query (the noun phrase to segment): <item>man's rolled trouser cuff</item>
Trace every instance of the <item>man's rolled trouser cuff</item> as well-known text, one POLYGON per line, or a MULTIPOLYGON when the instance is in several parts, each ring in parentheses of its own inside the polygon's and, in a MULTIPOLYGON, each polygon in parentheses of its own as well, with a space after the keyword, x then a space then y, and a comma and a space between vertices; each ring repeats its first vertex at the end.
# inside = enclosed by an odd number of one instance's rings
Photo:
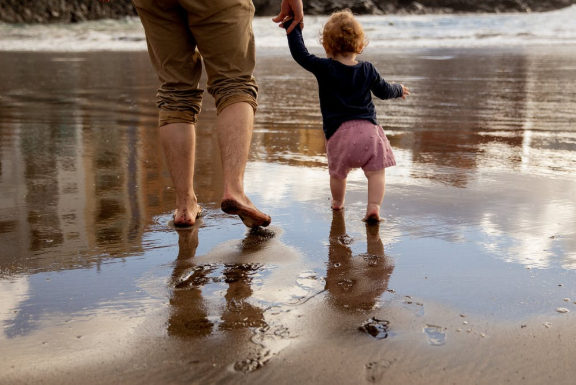
POLYGON ((243 102, 248 103, 253 109, 255 114, 257 109, 257 103, 256 98, 249 94, 243 93, 241 94, 236 94, 220 100, 217 106, 217 114, 221 114, 222 110, 231 105, 236 103, 243 102))
POLYGON ((159 127, 169 124, 176 123, 181 123, 196 124, 197 120, 197 113, 190 111, 178 111, 160 110, 159 115, 159 127))

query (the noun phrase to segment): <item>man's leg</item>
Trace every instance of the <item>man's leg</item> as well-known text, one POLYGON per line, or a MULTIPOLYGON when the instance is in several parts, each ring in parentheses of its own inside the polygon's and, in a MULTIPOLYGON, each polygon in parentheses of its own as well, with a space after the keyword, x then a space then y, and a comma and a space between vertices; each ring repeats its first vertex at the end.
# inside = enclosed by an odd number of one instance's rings
POLYGON ((162 84, 158 91, 156 103, 159 108, 159 135, 166 161, 176 192, 176 210, 174 214, 174 224, 179 227, 194 225, 199 210, 193 188, 195 141, 194 123, 201 106, 203 90, 198 87, 202 69, 201 55, 196 51, 196 43, 186 23, 187 12, 174 0, 165 0, 161 2, 153 0, 133 0, 145 30, 151 62, 162 84))
POLYGON ((221 207, 223 211, 230 214, 239 215, 246 227, 269 226, 271 217, 259 211, 246 196, 244 192, 244 173, 250 147, 253 127, 254 115, 253 107, 249 103, 239 102, 225 107, 218 116, 216 126, 221 153, 224 176, 224 192, 221 207))
POLYGON ((176 209, 174 213, 174 225, 177 227, 191 226, 195 224, 196 219, 200 212, 193 186, 195 147, 195 130, 194 125, 186 123, 173 123, 159 127, 159 134, 169 172, 174 185, 176 196, 176 209))
POLYGON ((188 12, 188 23, 199 50, 203 57, 208 79, 207 83, 209 93, 214 97, 218 116, 216 126, 221 153, 224 176, 224 193, 221 207, 224 212, 239 216, 247 227, 268 226, 271 220, 269 216, 257 210, 244 193, 243 179, 250 146, 253 126, 254 114, 257 104, 258 87, 253 76, 255 64, 255 47, 252 23, 254 8, 251 0, 178 0, 188 12))

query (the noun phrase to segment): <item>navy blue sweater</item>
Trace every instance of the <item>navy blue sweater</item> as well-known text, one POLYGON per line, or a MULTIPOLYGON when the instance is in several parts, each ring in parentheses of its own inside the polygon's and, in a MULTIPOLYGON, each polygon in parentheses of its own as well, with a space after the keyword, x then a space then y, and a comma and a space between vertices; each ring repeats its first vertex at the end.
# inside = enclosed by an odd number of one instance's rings
MULTIPOLYGON (((368 62, 360 61, 357 65, 349 66, 329 58, 320 58, 309 53, 305 46, 300 28, 298 25, 288 36, 288 40, 290 51, 294 59, 300 66, 314 74, 318 82, 320 105, 323 118, 323 129, 327 140, 337 131, 341 124, 347 121, 359 119, 367 120, 377 125, 376 110, 372 100, 371 92, 380 99, 388 99, 401 97, 403 93, 401 85, 387 83, 380 75, 374 66, 368 62)), ((292 21, 285 22, 283 27, 288 28, 292 21)))

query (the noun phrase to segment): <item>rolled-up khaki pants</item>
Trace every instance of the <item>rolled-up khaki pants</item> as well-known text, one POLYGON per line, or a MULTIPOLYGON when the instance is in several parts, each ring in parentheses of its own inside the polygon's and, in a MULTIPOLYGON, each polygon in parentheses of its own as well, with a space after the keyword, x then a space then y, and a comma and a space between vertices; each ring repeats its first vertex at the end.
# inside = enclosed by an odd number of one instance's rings
POLYGON ((208 79, 207 84, 208 92, 214 97, 218 114, 226 107, 234 103, 245 102, 249 104, 256 110, 258 87, 253 76, 255 64, 255 47, 252 26, 254 7, 251 0, 133 0, 145 30, 150 59, 162 83, 157 93, 157 105, 160 110, 159 122, 160 126, 172 123, 195 123, 201 108, 203 90, 198 87, 204 61, 208 79))

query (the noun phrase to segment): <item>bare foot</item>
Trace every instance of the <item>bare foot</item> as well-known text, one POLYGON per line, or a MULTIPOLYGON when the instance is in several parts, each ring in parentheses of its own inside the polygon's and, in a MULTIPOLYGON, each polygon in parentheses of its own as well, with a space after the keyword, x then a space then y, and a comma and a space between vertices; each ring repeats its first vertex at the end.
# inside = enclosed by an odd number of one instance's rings
POLYGON ((266 227, 271 223, 271 217, 257 209, 248 198, 245 198, 246 202, 242 203, 233 198, 224 198, 221 203, 221 208, 223 212, 234 215, 238 215, 246 227, 252 228, 259 227, 259 226, 266 227))
POLYGON ((191 210, 187 208, 182 209, 181 211, 177 209, 174 212, 173 216, 174 222, 174 226, 179 228, 188 227, 194 226, 196 219, 202 217, 202 209, 200 205, 195 204, 193 209, 191 210))
POLYGON ((340 210, 344 208, 344 201, 337 201, 333 199, 332 201, 331 208, 334 210, 340 210))
POLYGON ((369 204, 367 207, 366 214, 362 221, 364 221, 368 223, 376 223, 380 222, 381 218, 379 212, 380 214, 380 206, 375 204, 369 204))

